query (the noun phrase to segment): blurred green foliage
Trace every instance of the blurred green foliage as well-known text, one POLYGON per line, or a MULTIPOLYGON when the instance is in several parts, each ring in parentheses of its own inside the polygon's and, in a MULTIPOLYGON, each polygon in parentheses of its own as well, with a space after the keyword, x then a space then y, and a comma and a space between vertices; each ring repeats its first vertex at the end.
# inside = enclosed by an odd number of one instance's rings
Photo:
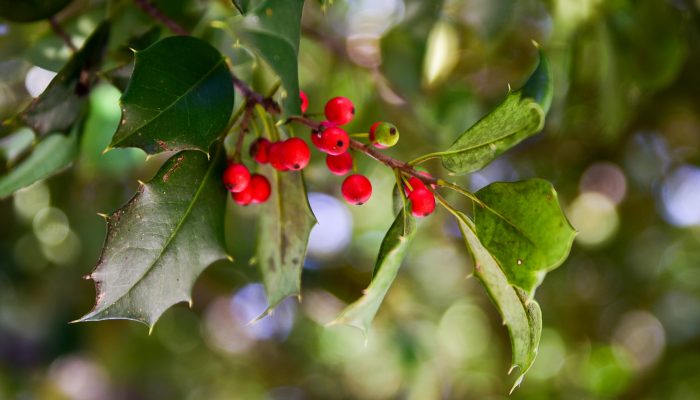
MULTIPOLYGON (((340 94, 352 98, 359 112, 348 131, 363 132, 376 120, 393 121, 401 131, 401 143, 386 152, 404 160, 443 148, 507 94, 508 84, 519 88, 538 59, 533 39, 548 53, 555 76, 554 96, 544 133, 530 138, 491 165, 458 181, 475 190, 492 181, 542 177, 554 183, 579 238, 567 263, 551 273, 536 295, 545 319, 539 357, 513 399, 690 399, 700 397, 700 216, 697 211, 700 200, 700 5, 692 0, 551 0, 499 1, 335 0, 324 12, 316 1, 305 4, 299 59, 300 84, 309 96, 311 112, 320 112, 326 99, 340 94)), ((164 160, 132 149, 118 149, 101 156, 119 122, 118 89, 104 80, 91 94, 79 159, 70 170, 0 201, 0 398, 83 399, 301 399, 312 398, 505 399, 513 378, 505 375, 510 365, 510 344, 497 313, 475 279, 463 279, 473 271, 455 225, 442 214, 422 220, 406 261, 376 318, 365 346, 363 336, 350 328, 324 327, 346 303, 356 300, 367 285, 382 236, 391 224, 392 173, 361 157, 357 167, 369 175, 378 191, 371 201, 360 209, 339 208, 352 222, 352 240, 331 252, 312 249, 303 276, 302 303, 288 299, 272 317, 247 325, 265 306, 258 271, 248 265, 255 248, 254 211, 228 207, 229 244, 236 262, 213 264, 196 283, 192 309, 180 305, 166 312, 150 337, 142 325, 124 321, 69 325, 94 303, 92 283, 80 279, 95 265, 105 234, 104 221, 95 214, 113 212, 133 195, 138 179, 148 179, 164 160)), ((24 78, 34 65, 56 72, 71 53, 44 21, 21 25, 0 19, 0 118, 6 119, 32 100, 24 78)), ((218 43, 238 72, 250 75, 257 89, 268 87, 273 79, 266 65, 255 62, 220 20, 233 7, 228 1, 156 1, 161 10, 195 34, 218 43)), ((105 14, 116 15, 109 51, 129 61, 128 41, 142 38, 148 44, 151 21, 129 1, 73 1, 58 17, 74 41, 80 45, 105 14)), ((320 156, 307 171, 308 191, 336 195, 340 181, 327 175, 320 156)), ((30 145, 25 134, 15 143, 10 136, 0 139, 1 170, 23 158, 21 148, 30 145)))

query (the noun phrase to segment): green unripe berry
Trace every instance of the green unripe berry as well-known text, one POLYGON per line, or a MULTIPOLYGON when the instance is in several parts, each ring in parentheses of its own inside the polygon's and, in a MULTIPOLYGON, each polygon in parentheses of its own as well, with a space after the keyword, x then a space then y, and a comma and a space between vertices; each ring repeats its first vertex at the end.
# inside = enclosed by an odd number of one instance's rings
POLYGON ((369 136, 370 142, 376 147, 382 149, 396 145, 399 139, 399 132, 395 125, 387 122, 377 122, 370 127, 369 136))

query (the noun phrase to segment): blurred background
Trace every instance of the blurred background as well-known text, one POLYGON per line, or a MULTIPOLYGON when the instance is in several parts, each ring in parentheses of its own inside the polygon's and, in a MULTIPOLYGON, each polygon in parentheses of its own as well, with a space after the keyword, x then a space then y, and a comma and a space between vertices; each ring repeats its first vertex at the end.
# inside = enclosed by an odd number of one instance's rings
MULTIPOLYGON (((95 266, 105 235, 105 223, 96 213, 111 213, 133 196, 138 180, 153 176, 163 157, 146 158, 140 150, 118 149, 101 155, 120 119, 118 79, 104 80, 90 95, 90 107, 77 161, 65 172, 0 201, 0 399, 522 399, 700 399, 700 0, 444 0, 335 0, 333 5, 306 2, 299 60, 301 85, 310 98, 310 112, 320 112, 326 100, 339 94, 353 99, 358 112, 348 131, 364 132, 377 119, 393 121, 401 131, 401 143, 386 152, 404 160, 442 148, 504 98, 509 86, 519 87, 537 63, 536 40, 550 58, 555 74, 555 98, 544 130, 476 174, 451 178, 474 190, 492 182, 542 177, 554 183, 566 213, 579 233, 569 260, 549 275, 536 294, 543 312, 544 329, 538 358, 521 387, 509 397, 510 344, 497 312, 476 280, 468 277, 473 268, 453 222, 443 210, 423 220, 401 271, 377 315, 367 341, 353 328, 323 327, 367 286, 381 239, 391 223, 391 172, 364 158, 358 167, 372 179, 376 195, 363 207, 349 207, 338 195, 341 179, 328 174, 320 156, 306 172, 310 201, 319 223, 312 233, 303 279, 303 302, 289 299, 270 317, 249 325, 267 306, 258 271, 249 262, 255 246, 255 208, 227 207, 227 241, 236 261, 213 264, 196 283, 192 309, 182 304, 167 311, 149 336, 147 327, 130 321, 68 324, 93 307, 94 284, 81 278, 95 266)), ((0 19, 0 120, 11 116, 42 91, 71 53, 45 22, 18 25, 0 19)), ((164 12, 196 34, 217 44, 239 72, 261 89, 274 81, 270 71, 237 42, 228 27, 238 19, 228 1, 156 1, 164 12)), ((129 1, 76 1, 58 17, 75 42, 80 45, 109 9, 117 17, 109 51, 129 57, 126 45, 130 36, 147 33, 153 23, 129 1)), ((0 141, 1 171, 34 139, 28 129, 0 141)), ((471 206, 459 197, 451 200, 465 211, 471 206)), ((425 164, 434 174, 443 174, 438 164, 425 164)))

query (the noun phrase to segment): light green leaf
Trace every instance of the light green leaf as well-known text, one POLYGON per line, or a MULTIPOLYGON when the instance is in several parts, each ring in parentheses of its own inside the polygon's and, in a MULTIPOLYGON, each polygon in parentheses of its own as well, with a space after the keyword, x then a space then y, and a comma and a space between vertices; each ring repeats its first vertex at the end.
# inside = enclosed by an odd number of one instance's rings
POLYGON ((22 112, 21 116, 25 123, 32 127, 39 137, 49 133, 60 132, 65 132, 73 125, 80 115, 90 89, 96 81, 96 73, 100 67, 108 40, 110 29, 109 23, 103 22, 91 35, 80 50, 74 54, 68 62, 54 78, 44 92, 38 97, 22 112))
POLYGON ((300 114, 300 105, 297 58, 299 49, 303 0, 264 0, 248 13, 242 25, 238 27, 237 31, 242 40, 250 46, 267 62, 280 78, 286 93, 283 103, 284 110, 288 114, 300 114))
POLYGON ((109 319, 129 319, 142 322, 152 327, 166 309, 179 302, 191 302, 191 288, 200 274, 208 265, 227 256, 224 245, 223 226, 226 193, 220 180, 224 162, 223 150, 218 150, 210 162, 206 154, 198 151, 185 151, 177 153, 168 160, 150 182, 141 185, 137 194, 123 207, 107 218, 107 236, 100 260, 90 277, 96 283, 97 297, 94 309, 78 321, 91 321, 109 319))
POLYGON ((511 391, 520 385, 525 375, 532 365, 536 357, 540 341, 542 326, 542 319, 540 307, 536 301, 529 299, 523 291, 509 284, 497 261, 482 244, 474 233, 469 220, 465 215, 459 214, 458 223, 466 244, 473 258, 475 268, 474 274, 481 282, 486 289, 489 296, 498 309, 509 332, 511 342, 513 366, 510 373, 516 366, 520 371, 511 391))
POLYGON ((208 151, 210 145, 227 126, 234 103, 233 81, 224 58, 217 50, 205 41, 193 37, 173 36, 159 41, 142 51, 136 52, 134 71, 121 100, 122 106, 122 121, 112 140, 111 147, 140 147, 149 154, 174 150, 195 150, 208 151))
POLYGON ((260 206, 260 213, 257 252, 257 257, 268 299, 269 311, 288 296, 299 295, 300 291, 301 274, 304 262, 310 232, 316 220, 309 206, 301 172, 286 172, 282 173, 275 171, 269 175, 272 188, 271 198, 260 206))
POLYGON ((0 198, 6 197, 18 190, 53 175, 70 165, 76 156, 78 147, 77 142, 78 133, 76 128, 68 137, 62 134, 53 134, 48 136, 39 142, 31 154, 12 169, 5 175, 0 178, 0 198))
POLYGON ((551 73, 545 57, 541 54, 538 66, 520 91, 509 92, 504 101, 465 132, 446 150, 435 154, 441 157, 443 166, 454 174, 464 174, 481 169, 503 153, 527 138, 537 133, 544 127, 545 115, 551 103, 552 93, 551 73))
POLYGON ((485 206, 474 205, 474 218, 477 234, 482 243, 498 261, 509 282, 525 291, 531 296, 544 278, 546 272, 558 267, 567 257, 576 233, 569 223, 561 210, 556 192, 550 183, 541 179, 533 179, 525 181, 510 183, 494 183, 474 193, 485 206))
POLYGON ((57 13, 70 3, 71 0, 23 0, 19 1, 11 0, 0 0, 0 17, 16 22, 31 22, 36 21, 50 17, 57 13))
POLYGON ((361 330, 366 337, 372 321, 377 312, 379 307, 395 278, 406 254, 409 245, 416 231, 415 221, 412 216, 403 213, 406 211, 402 209, 383 239, 376 262, 372 280, 370 284, 359 299, 345 308, 332 324, 343 324, 353 326, 361 330))

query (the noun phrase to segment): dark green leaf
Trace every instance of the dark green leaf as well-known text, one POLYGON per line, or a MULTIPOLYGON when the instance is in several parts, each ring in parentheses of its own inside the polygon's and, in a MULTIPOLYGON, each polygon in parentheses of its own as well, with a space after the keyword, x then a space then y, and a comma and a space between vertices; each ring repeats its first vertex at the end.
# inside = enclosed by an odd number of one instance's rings
POLYGON ((31 22, 36 21, 50 17, 57 13, 70 3, 71 0, 23 0, 19 1, 11 0, 0 0, 0 17, 16 22, 31 22))
POLYGON ((342 311, 333 324, 343 324, 357 327, 366 335, 373 319, 377 312, 379 307, 395 278, 404 258, 409 245, 416 231, 415 221, 412 216, 404 214, 404 209, 397 216, 384 238, 381 245, 375 266, 372 281, 361 297, 342 311))
POLYGON ((536 357, 541 335, 542 325, 541 311, 537 302, 527 298, 526 294, 519 289, 510 285, 507 280, 496 260, 482 244, 474 233, 466 216, 461 213, 458 221, 464 240, 472 255, 475 267, 474 274, 479 279, 486 289, 491 299, 498 309, 509 332, 512 350, 513 368, 518 367, 520 372, 514 384, 513 389, 521 383, 526 373, 532 365, 536 357))
POLYGON ((20 189, 28 186, 38 181, 46 178, 58 172, 71 164, 77 153, 78 145, 77 146, 78 129, 76 129, 68 136, 61 134, 53 134, 46 137, 38 143, 33 151, 29 156, 0 178, 0 199, 8 196, 20 189))
POLYGON ((523 140, 539 132, 544 127, 545 115, 551 103, 552 93, 551 73, 547 61, 541 54, 538 66, 521 90, 509 93, 503 103, 486 115, 464 133, 445 151, 434 154, 441 157, 443 166, 455 174, 465 174, 482 168, 506 151, 519 143, 523 140))
POLYGON ((122 121, 112 140, 111 147, 140 147, 150 154, 172 150, 195 150, 208 151, 210 145, 227 126, 234 103, 234 93, 232 79, 224 58, 215 48, 203 41, 193 37, 176 36, 163 39, 144 50, 136 53, 134 71, 122 98, 122 121))
POLYGON ((309 235, 316 220, 309 206, 302 176, 300 172, 286 172, 282 173, 275 171, 270 175, 272 190, 271 199, 260 206, 260 225, 257 250, 257 256, 268 298, 269 311, 288 296, 299 295, 300 291, 301 272, 303 267, 309 235))
POLYGON ((109 36, 110 26, 106 21, 98 27, 87 40, 81 49, 77 51, 51 82, 44 92, 30 104, 22 114, 23 120, 40 136, 55 132, 65 132, 73 125, 81 113, 90 89, 96 81, 96 73, 100 67, 109 36))
POLYGON ((227 256, 224 245, 223 226, 226 193, 220 182, 220 175, 224 163, 223 150, 218 150, 210 163, 205 153, 197 151, 185 151, 177 153, 167 161, 149 183, 141 185, 137 194, 123 207, 107 218, 107 236, 102 254, 94 272, 89 277, 96 282, 97 298, 94 309, 78 321, 89 321, 109 319, 129 319, 142 322, 152 327, 164 311, 174 304, 184 301, 191 302, 191 289, 197 277, 208 265, 227 256))
POLYGON ((486 206, 475 205, 474 214, 477 235, 483 244, 498 261, 509 282, 525 291, 531 296, 536 288, 543 280, 546 272, 558 267, 568 256, 575 235, 575 231, 568 222, 560 207, 556 192, 549 182, 537 178, 525 181, 512 183, 494 183, 474 193, 486 206))
POLYGON ((265 0, 260 3, 245 19, 243 24, 237 31, 243 41, 253 48, 267 62, 280 78, 286 93, 283 103, 284 110, 288 114, 300 114, 300 106, 297 59, 299 47, 303 0, 265 0))

